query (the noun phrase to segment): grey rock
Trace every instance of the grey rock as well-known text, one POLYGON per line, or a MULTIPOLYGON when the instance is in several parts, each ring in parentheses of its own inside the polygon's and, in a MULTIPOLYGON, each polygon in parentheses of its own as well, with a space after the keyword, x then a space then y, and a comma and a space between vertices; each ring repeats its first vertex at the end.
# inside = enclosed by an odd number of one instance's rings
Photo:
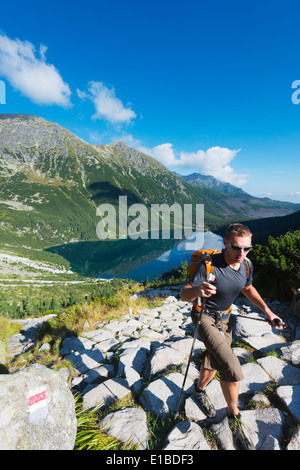
POLYGON ((291 438, 287 446, 287 450, 300 450, 300 429, 296 429, 293 433, 291 438))
POLYGON ((66 382, 59 373, 40 365, 36 364, 12 374, 0 375, 0 450, 73 450, 77 428, 74 398, 66 382))
POLYGON ((300 424, 300 386, 282 385, 275 390, 277 395, 285 406, 296 421, 300 424))
MULTIPOLYGON (((274 446, 274 442, 279 443, 283 438, 283 431, 284 419, 283 415, 279 410, 271 408, 258 410, 241 410, 241 419, 244 425, 244 431, 247 436, 253 443, 257 450, 264 446, 265 450, 267 445, 270 446, 270 445, 274 446), (272 445, 268 441, 271 435, 272 437, 272 445)), ((231 450, 235 449, 231 432, 228 423, 227 416, 222 421, 212 426, 211 430, 215 434, 220 446, 221 450, 231 450)))
MULTIPOLYGON (((171 412, 175 412, 178 404, 180 393, 184 378, 182 374, 178 373, 171 373, 150 383, 143 391, 140 396, 140 402, 145 410, 151 411, 155 415, 162 417, 166 416, 171 412)), ((193 382, 188 378, 187 378, 183 394, 183 397, 192 393, 193 389, 193 382)))
POLYGON ((268 385, 271 381, 269 375, 258 365, 254 363, 248 363, 243 365, 242 366, 242 370, 244 378, 240 383, 240 394, 247 394, 259 392, 264 390, 266 385, 268 385))
POLYGON ((151 343, 149 339, 145 337, 141 337, 141 338, 130 341, 127 341, 122 344, 119 349, 119 351, 122 351, 130 349, 136 349, 141 348, 147 350, 145 351, 150 351, 151 347, 151 343))
POLYGON ((118 399, 123 398, 127 395, 131 393, 131 391, 126 380, 124 379, 115 379, 109 379, 97 386, 89 385, 84 389, 83 394, 83 409, 90 409, 100 404, 101 409, 109 405, 118 399))
POLYGON ((90 369, 94 369, 100 366, 104 359, 104 357, 100 350, 96 349, 97 350, 83 350, 79 352, 72 353, 65 356, 65 359, 69 360, 77 371, 82 374, 87 373, 90 369))
POLYGON ((144 410, 139 408, 132 408, 128 407, 126 408, 122 408, 115 412, 110 413, 103 418, 99 423, 99 427, 104 429, 105 433, 116 438, 120 441, 124 443, 138 444, 138 450, 146 450, 149 433, 147 423, 147 416, 144 410))
POLYGON ((113 332, 100 328, 98 329, 86 332, 84 332, 84 337, 86 337, 98 343, 98 342, 102 342, 111 339, 115 339, 115 334, 114 336, 113 332))
POLYGON ((159 373, 163 371, 167 368, 174 365, 179 365, 188 361, 186 355, 177 350, 167 346, 162 346, 155 351, 149 361, 145 374, 148 377, 159 373))
MULTIPOLYGON (((101 409, 133 392, 144 409, 137 411, 131 407, 123 409, 110 416, 113 420, 109 429, 110 434, 124 442, 135 435, 142 449, 147 448, 148 431, 145 422, 145 412, 149 412, 158 417, 164 418, 176 410, 194 335, 194 328, 190 318, 190 303, 179 301, 174 297, 155 309, 143 309, 132 317, 132 312, 121 321, 101 322, 90 331, 86 331, 79 337, 66 338, 61 345, 61 354, 71 361, 78 374, 72 381, 72 386, 81 391, 84 409, 89 409, 99 404, 101 409), (180 372, 170 373, 153 381, 155 374, 167 374, 168 367, 177 366, 180 372), (133 424, 142 425, 142 430, 136 430, 133 424), (112 378, 121 374, 126 378, 112 378), (151 378, 150 383, 144 384, 147 378, 151 378)), ((257 450, 280 450, 283 439, 284 416, 299 422, 300 394, 300 369, 294 366, 299 365, 299 342, 287 343, 267 324, 256 320, 235 317, 237 336, 262 354, 275 349, 280 358, 269 356, 258 359, 256 363, 247 361, 251 356, 245 348, 233 348, 240 361, 245 378, 240 383, 239 409, 257 450), (280 385, 276 391, 277 396, 287 411, 283 414, 277 408, 272 408, 267 398, 261 393, 273 380, 280 385), (257 410, 244 410, 249 400, 262 402, 269 407, 257 410)), ((199 449, 210 448, 203 436, 203 427, 208 428, 216 437, 219 449, 234 449, 231 433, 226 415, 226 403, 218 380, 212 380, 207 387, 207 392, 217 411, 215 418, 207 418, 201 411, 197 401, 193 396, 193 381, 199 377, 198 356, 206 347, 197 339, 180 408, 184 410, 187 421, 179 422, 165 439, 161 450, 199 449)), ((8 358, 15 357, 35 346, 36 328, 42 323, 42 319, 23 321, 21 333, 10 338, 8 342, 8 358)), ((241 304, 249 316, 261 317, 247 300, 238 300, 232 309, 238 313, 241 304)), ((300 450, 299 437, 296 432, 286 448, 300 450)), ((0 421, 7 423, 11 414, 2 406, 0 421)), ((271 307, 280 313, 284 306, 272 303, 271 307)), ((62 379, 68 388, 68 370, 62 379)), ((0 376, 0 402, 4 393, 0 376)))
POLYGON ((146 361, 148 355, 148 351, 143 348, 128 348, 130 349, 125 349, 122 353, 119 358, 118 372, 116 373, 119 375, 123 375, 125 366, 131 367, 139 373, 143 371, 146 361))
POLYGON ((62 342, 60 350, 60 354, 64 356, 65 355, 67 355, 71 353, 82 351, 86 349, 91 349, 93 345, 88 339, 84 338, 79 338, 75 336, 71 336, 64 339, 62 342))
POLYGON ((226 415, 221 421, 211 426, 211 430, 216 438, 220 449, 223 450, 236 450, 233 443, 232 435, 231 430, 230 431, 228 420, 226 415))
POLYGON ((31 349, 33 348, 35 343, 33 341, 29 340, 27 336, 20 333, 18 333, 8 338, 7 343, 7 358, 12 359, 18 356, 27 352, 31 349))
MULTIPOLYGON (((178 351, 187 357, 189 357, 193 342, 193 338, 183 338, 185 339, 180 339, 177 341, 170 343, 169 344, 171 348, 176 350, 178 351)), ((206 350, 204 343, 196 338, 196 340, 194 344, 194 349, 193 351, 195 355, 199 355, 205 348, 206 350)))
POLYGON ((280 349, 279 353, 281 358, 287 361, 289 361, 296 365, 300 364, 300 341, 296 341, 292 343, 285 346, 281 348, 280 349))
POLYGON ((245 425, 248 434, 257 450, 261 448, 265 440, 268 436, 272 436, 279 442, 281 442, 283 438, 283 428, 285 420, 282 412, 277 409, 273 408, 264 408, 266 409, 254 410, 241 410, 241 417, 242 421, 245 425))
MULTIPOLYGON (((254 319, 249 319, 255 316, 253 314, 245 315, 245 318, 239 317, 234 318, 235 324, 234 333, 235 337, 240 338, 255 337, 264 335, 272 332, 272 327, 266 322, 261 322, 254 319)), ((258 318, 262 318, 263 316, 257 315, 258 318)))
POLYGON ((186 451, 191 450, 211 450, 211 448, 207 442, 204 435, 202 428, 195 423, 190 422, 186 421, 182 421, 175 426, 167 436, 164 441, 163 445, 162 450, 166 451, 175 450, 182 450, 186 451))
POLYGON ((82 376, 83 380, 88 384, 95 383, 101 383, 114 374, 114 368, 112 365, 106 364, 108 365, 102 365, 93 369, 88 370, 88 372, 82 376))
POLYGON ((256 360, 266 372, 280 385, 300 385, 300 369, 285 362, 281 360, 274 356, 269 356, 256 360))
POLYGON ((255 349, 260 351, 260 352, 264 354, 269 352, 273 350, 276 350, 282 347, 285 343, 286 342, 277 335, 273 333, 268 333, 270 334, 265 334, 261 336, 255 336, 247 337, 243 340, 255 349))
POLYGON ((124 371, 125 377, 131 390, 137 394, 141 392, 142 388, 142 380, 140 374, 135 370, 131 367, 127 366, 125 366, 124 371))
POLYGON ((282 450, 277 439, 273 436, 269 435, 270 436, 266 436, 265 440, 264 440, 262 445, 260 448, 260 450, 282 450))
POLYGON ((238 357, 241 364, 246 364, 248 359, 252 357, 252 355, 247 349, 239 347, 234 347, 232 348, 236 356, 238 357))

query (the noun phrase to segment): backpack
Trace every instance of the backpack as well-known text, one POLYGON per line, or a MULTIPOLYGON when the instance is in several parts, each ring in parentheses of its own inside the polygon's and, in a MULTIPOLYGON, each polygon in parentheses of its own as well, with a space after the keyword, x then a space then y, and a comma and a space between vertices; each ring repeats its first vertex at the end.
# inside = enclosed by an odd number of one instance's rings
MULTIPOLYGON (((206 280, 209 273, 213 273, 213 262, 212 255, 215 254, 221 253, 221 251, 212 249, 206 250, 198 250, 192 254, 188 265, 188 269, 187 282, 192 276, 196 270, 197 266, 203 261, 205 261, 206 269, 206 280)), ((199 311, 201 310, 201 305, 198 304, 198 299, 194 299, 194 308, 199 311)), ((247 258, 244 258, 247 266, 248 274, 249 277, 249 264, 247 258)))

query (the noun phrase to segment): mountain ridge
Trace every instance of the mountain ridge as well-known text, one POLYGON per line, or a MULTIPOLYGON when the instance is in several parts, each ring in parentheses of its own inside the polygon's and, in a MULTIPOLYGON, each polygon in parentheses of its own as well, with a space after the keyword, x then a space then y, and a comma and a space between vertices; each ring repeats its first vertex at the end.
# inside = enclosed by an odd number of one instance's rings
POLYGON ((203 175, 199 173, 195 172, 188 175, 178 175, 186 181, 194 185, 204 187, 215 190, 220 192, 238 194, 249 194, 242 189, 227 182, 220 181, 211 175, 203 175))
POLYGON ((0 238, 2 246, 17 254, 24 249, 41 251, 55 246, 77 241, 99 241, 96 234, 96 228, 99 218, 95 213, 99 204, 108 203, 114 205, 118 216, 120 196, 127 196, 128 205, 136 203, 144 204, 150 211, 151 204, 164 203, 170 206, 176 202, 182 207, 186 204, 204 204, 205 212, 205 227, 211 231, 227 222, 251 219, 266 216, 270 217, 285 215, 300 209, 300 205, 261 200, 246 194, 239 195, 225 194, 208 188, 196 187, 168 170, 159 162, 152 157, 127 146, 122 142, 111 143, 103 146, 90 144, 58 124, 33 115, 15 114, 17 115, 0 114, 0 238))

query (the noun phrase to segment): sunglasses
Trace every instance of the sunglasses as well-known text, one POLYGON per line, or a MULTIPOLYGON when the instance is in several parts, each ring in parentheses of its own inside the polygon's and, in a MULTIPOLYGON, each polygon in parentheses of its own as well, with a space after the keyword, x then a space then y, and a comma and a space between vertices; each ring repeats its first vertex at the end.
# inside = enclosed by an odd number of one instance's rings
POLYGON ((236 251, 247 251, 247 252, 251 250, 252 249, 252 245, 251 245, 247 247, 241 247, 237 245, 231 244, 226 238, 226 240, 232 249, 236 251))

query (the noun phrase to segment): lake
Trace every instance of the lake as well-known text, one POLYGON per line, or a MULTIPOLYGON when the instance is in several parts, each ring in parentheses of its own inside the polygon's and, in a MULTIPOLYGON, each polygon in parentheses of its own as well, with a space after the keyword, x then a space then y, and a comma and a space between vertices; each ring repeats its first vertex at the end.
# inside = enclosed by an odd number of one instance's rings
POLYGON ((74 242, 49 248, 46 250, 58 254, 69 261, 71 270, 78 273, 83 276, 109 279, 114 277, 119 278, 129 278, 138 281, 142 281, 147 279, 150 281, 164 272, 170 270, 174 267, 180 266, 182 261, 189 260, 192 253, 199 249, 212 249, 221 250, 223 247, 223 242, 220 236, 208 231, 206 232, 196 232, 182 241, 174 239, 173 233, 167 238, 160 237, 157 239, 140 239, 132 240, 131 238, 116 240, 74 242))
POLYGON ((133 270, 126 273, 124 277, 139 281, 148 279, 150 281, 164 272, 170 270, 174 267, 180 266, 182 262, 189 261, 191 254, 200 249, 215 249, 221 251, 224 247, 222 237, 211 232, 199 232, 193 234, 189 237, 181 242, 175 247, 163 253, 157 258, 138 267, 133 270))

